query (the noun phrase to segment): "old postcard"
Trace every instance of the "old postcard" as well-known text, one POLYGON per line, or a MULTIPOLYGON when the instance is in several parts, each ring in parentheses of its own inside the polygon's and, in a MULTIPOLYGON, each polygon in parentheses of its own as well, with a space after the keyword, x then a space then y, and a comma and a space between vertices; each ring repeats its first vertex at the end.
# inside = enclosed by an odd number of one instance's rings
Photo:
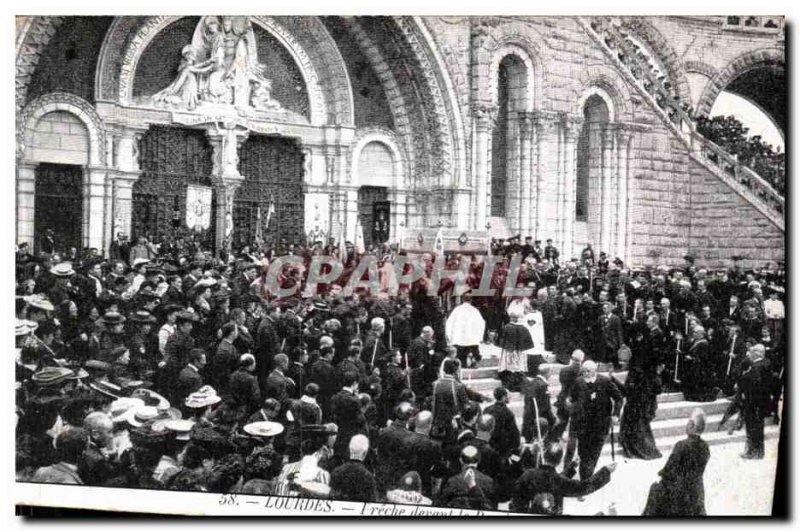
POLYGON ((775 485, 787 458, 781 450, 785 355, 786 112, 785 18, 781 15, 657 16, 195 15, 16 16, 16 142, 15 503, 21 506, 76 508, 158 514, 395 517, 582 516, 771 516, 786 510, 775 501, 775 485))

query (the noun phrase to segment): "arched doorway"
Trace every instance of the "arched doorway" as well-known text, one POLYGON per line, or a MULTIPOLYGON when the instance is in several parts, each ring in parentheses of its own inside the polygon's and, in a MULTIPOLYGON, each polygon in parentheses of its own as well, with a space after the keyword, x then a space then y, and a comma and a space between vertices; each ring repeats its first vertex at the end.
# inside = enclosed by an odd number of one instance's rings
POLYGON ((304 223, 305 217, 303 187, 304 172, 303 167, 304 156, 298 141, 290 138, 251 134, 241 147, 239 169, 245 181, 238 188, 234 198, 233 217, 234 222, 233 237, 233 248, 255 244, 257 236, 270 246, 284 240, 288 243, 304 244, 304 223), (271 205, 275 211, 269 216, 271 205), (258 228, 261 222, 260 235, 258 228))
POLYGON ((43 251, 42 237, 47 236, 52 238, 53 251, 65 251, 73 248, 79 252, 82 248, 83 202, 82 186, 83 170, 80 166, 64 164, 42 163, 37 166, 35 172, 35 193, 34 226, 38 237, 36 241, 36 252, 43 251))
POLYGON ((132 226, 133 239, 142 237, 161 242, 192 237, 205 250, 214 250, 214 242, 215 199, 212 199, 210 228, 199 231, 190 231, 186 225, 186 202, 188 185, 193 184, 208 187, 212 187, 212 149, 204 131, 163 125, 152 125, 140 140, 140 165, 143 173, 133 186, 132 197, 133 201, 132 226))

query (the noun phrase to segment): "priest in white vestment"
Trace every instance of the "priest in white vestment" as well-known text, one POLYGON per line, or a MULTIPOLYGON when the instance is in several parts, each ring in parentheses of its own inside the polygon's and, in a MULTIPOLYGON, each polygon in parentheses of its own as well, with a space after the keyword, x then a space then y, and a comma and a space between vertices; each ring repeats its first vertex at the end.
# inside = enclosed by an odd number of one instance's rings
POLYGON ((468 291, 463 295, 461 304, 454 308, 446 321, 445 330, 448 344, 456 347, 463 367, 469 368, 476 365, 481 358, 479 346, 483 339, 485 328, 485 321, 479 310, 471 304, 472 294, 468 291))

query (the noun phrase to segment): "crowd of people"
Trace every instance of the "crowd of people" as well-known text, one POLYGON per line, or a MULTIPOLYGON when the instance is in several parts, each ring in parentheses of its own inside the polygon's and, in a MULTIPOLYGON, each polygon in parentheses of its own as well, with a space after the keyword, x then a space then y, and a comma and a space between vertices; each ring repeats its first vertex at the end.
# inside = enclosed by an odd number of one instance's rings
MULTIPOLYGON (((578 259, 562 260, 555 246, 520 238, 492 241, 496 265, 488 277, 493 296, 479 295, 488 257, 466 256, 469 268, 447 278, 431 293, 431 274, 391 290, 385 275, 399 253, 392 247, 376 249, 381 291, 344 290, 361 257, 353 245, 293 245, 282 241, 267 250, 243 249, 223 260, 186 241, 159 246, 140 238, 134 247, 118 237, 106 260, 95 252, 60 254, 52 246, 34 255, 24 245, 17 248, 16 462, 18 480, 102 486, 319 497, 355 501, 373 501, 560 514, 565 496, 583 496, 607 484, 616 465, 596 467, 612 423, 620 422, 620 446, 629 458, 660 458, 650 427, 661 391, 674 390, 697 402, 732 396, 730 417, 738 411, 747 431, 746 458, 763 458, 764 417, 778 418, 783 379, 784 337, 784 274, 779 264, 761 269, 712 271, 696 267, 689 255, 683 268, 661 266, 634 271, 587 246, 578 259), (499 382, 490 397, 472 388, 464 370, 478 366, 487 350, 499 351, 499 382), (344 264, 342 276, 309 294, 305 285, 313 256, 336 255, 344 264), (299 256, 305 265, 282 268, 277 284, 297 288, 296 296, 276 297, 265 278, 271 261, 286 255, 299 256), (561 363, 559 392, 551 404, 549 352, 561 363), (521 393, 525 403, 521 429, 508 405, 513 391, 521 393)), ((684 514, 687 496, 702 497, 702 477, 685 478, 687 467, 670 458, 647 502, 650 514, 684 514)), ((681 453, 702 452, 703 414, 693 413, 681 453)), ((456 272, 465 256, 446 255, 445 268, 456 272)), ((437 256, 421 255, 421 266, 430 273, 437 256)))

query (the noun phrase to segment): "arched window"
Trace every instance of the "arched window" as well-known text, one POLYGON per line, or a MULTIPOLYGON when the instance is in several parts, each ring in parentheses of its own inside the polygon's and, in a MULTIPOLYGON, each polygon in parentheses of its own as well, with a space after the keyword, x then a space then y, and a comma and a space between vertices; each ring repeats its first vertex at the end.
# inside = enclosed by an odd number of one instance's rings
POLYGON ((601 205, 602 137, 605 126, 609 120, 609 109, 603 98, 595 94, 588 97, 583 107, 584 121, 578 139, 578 152, 576 170, 576 221, 588 223, 586 236, 593 242, 599 242, 601 205))
POLYGON ((514 140, 514 131, 518 131, 517 118, 517 112, 525 110, 525 97, 527 90, 526 65, 517 55, 507 55, 499 64, 497 91, 498 116, 492 135, 491 201, 491 216, 501 217, 507 215, 507 198, 509 191, 509 182, 512 176, 510 171, 516 167, 516 158, 518 154, 514 140))

